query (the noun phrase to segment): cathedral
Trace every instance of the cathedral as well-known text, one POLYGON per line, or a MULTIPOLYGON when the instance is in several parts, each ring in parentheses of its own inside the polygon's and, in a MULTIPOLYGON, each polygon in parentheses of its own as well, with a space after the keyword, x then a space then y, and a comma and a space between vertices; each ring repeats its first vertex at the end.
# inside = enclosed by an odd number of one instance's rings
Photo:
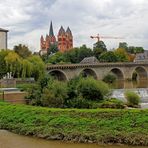
POLYGON ((41 47, 40 53, 42 54, 46 54, 48 49, 50 49, 50 46, 55 44, 56 46, 57 44, 58 49, 60 52, 64 52, 69 50, 73 48, 73 38, 72 33, 69 27, 68 27, 66 31, 64 29, 61 25, 61 27, 58 33, 57 40, 56 38, 53 31, 53 26, 51 21, 49 32, 49 35, 48 33, 44 39, 43 35, 41 36, 40 41, 40 49, 41 47))

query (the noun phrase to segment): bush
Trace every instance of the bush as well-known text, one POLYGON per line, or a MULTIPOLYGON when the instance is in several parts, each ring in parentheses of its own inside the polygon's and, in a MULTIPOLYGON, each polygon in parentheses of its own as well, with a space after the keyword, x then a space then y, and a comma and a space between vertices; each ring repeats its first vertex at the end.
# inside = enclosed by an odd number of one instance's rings
POLYGON ((67 98, 67 87, 66 83, 58 81, 55 81, 49 85, 48 88, 44 88, 43 91, 43 93, 41 97, 41 101, 43 106, 53 107, 57 107, 60 108, 64 107, 64 103, 66 98, 67 98))
POLYGON ((22 91, 29 91, 31 89, 33 89, 31 88, 37 85, 38 84, 32 83, 24 83, 22 84, 17 84, 17 86, 16 87, 20 89, 22 91))
POLYGON ((125 95, 124 93, 126 100, 127 98, 127 105, 133 107, 137 107, 135 106, 139 105, 140 100, 140 96, 134 92, 128 91, 126 93, 125 91, 125 95))
POLYGON ((110 73, 104 77, 103 80, 104 82, 108 83, 112 83, 116 81, 116 76, 114 74, 110 73))
POLYGON ((38 105, 38 106, 42 105, 41 100, 41 93, 42 95, 40 87, 37 85, 32 85, 32 87, 28 88, 27 93, 28 91, 28 95, 24 98, 26 98, 28 104, 34 105, 38 105))
POLYGON ((79 82, 77 88, 78 94, 84 98, 88 100, 102 100, 106 94, 107 95, 109 93, 109 89, 108 85, 101 81, 98 81, 94 79, 91 77, 87 78, 86 80, 86 78, 82 78, 79 82))
POLYGON ((81 97, 76 97, 78 98, 72 98, 71 100, 67 100, 67 104, 69 108, 80 108, 78 109, 84 108, 91 109, 92 107, 93 101, 87 100, 81 97))
POLYGON ((108 99, 103 101, 99 104, 99 108, 110 108, 121 109, 125 108, 125 104, 121 101, 115 98, 110 98, 112 99, 108 99))

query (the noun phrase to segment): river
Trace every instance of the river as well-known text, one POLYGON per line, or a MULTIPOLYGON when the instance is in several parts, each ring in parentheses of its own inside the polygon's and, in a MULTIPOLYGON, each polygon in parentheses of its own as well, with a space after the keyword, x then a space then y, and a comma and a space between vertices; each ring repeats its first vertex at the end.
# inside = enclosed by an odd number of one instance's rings
MULTIPOLYGON (((106 145, 88 144, 84 144, 68 143, 60 141, 52 141, 36 138, 24 136, 15 134, 4 130, 0 130, 0 148, 135 148, 134 146, 130 146, 114 145, 106 145)), ((147 148, 145 147, 135 147, 138 148, 147 148)))

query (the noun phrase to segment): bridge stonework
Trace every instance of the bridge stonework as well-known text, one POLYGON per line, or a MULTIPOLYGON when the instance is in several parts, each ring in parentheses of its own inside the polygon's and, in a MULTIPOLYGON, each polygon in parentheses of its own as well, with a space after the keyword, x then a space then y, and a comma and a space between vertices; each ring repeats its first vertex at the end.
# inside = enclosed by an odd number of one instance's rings
POLYGON ((114 73, 117 77, 119 79, 127 80, 127 79, 131 80, 133 76, 133 73, 136 72, 139 79, 147 79, 148 77, 148 62, 137 62, 139 63, 131 62, 128 62, 124 63, 104 63, 86 64, 70 64, 52 65, 47 65, 47 72, 52 75, 56 76, 59 80, 69 80, 81 74, 89 75, 94 77, 95 78, 100 80, 104 78, 104 76, 105 76, 110 73, 114 73))

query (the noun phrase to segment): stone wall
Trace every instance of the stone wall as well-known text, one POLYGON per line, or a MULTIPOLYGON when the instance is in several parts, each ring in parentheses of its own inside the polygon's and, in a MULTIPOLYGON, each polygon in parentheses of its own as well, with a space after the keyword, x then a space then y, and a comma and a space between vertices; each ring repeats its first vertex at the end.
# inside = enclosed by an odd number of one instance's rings
POLYGON ((0 82, 0 87, 3 88, 9 88, 16 87, 16 80, 14 79, 1 79, 0 82))
POLYGON ((28 94, 25 92, 3 92, 5 93, 1 92, 0 93, 0 100, 4 100, 6 102, 17 104, 26 104, 25 96, 28 94))
POLYGON ((7 42, 6 44, 7 40, 7 32, 1 32, 0 30, 0 49, 7 49, 7 42))

